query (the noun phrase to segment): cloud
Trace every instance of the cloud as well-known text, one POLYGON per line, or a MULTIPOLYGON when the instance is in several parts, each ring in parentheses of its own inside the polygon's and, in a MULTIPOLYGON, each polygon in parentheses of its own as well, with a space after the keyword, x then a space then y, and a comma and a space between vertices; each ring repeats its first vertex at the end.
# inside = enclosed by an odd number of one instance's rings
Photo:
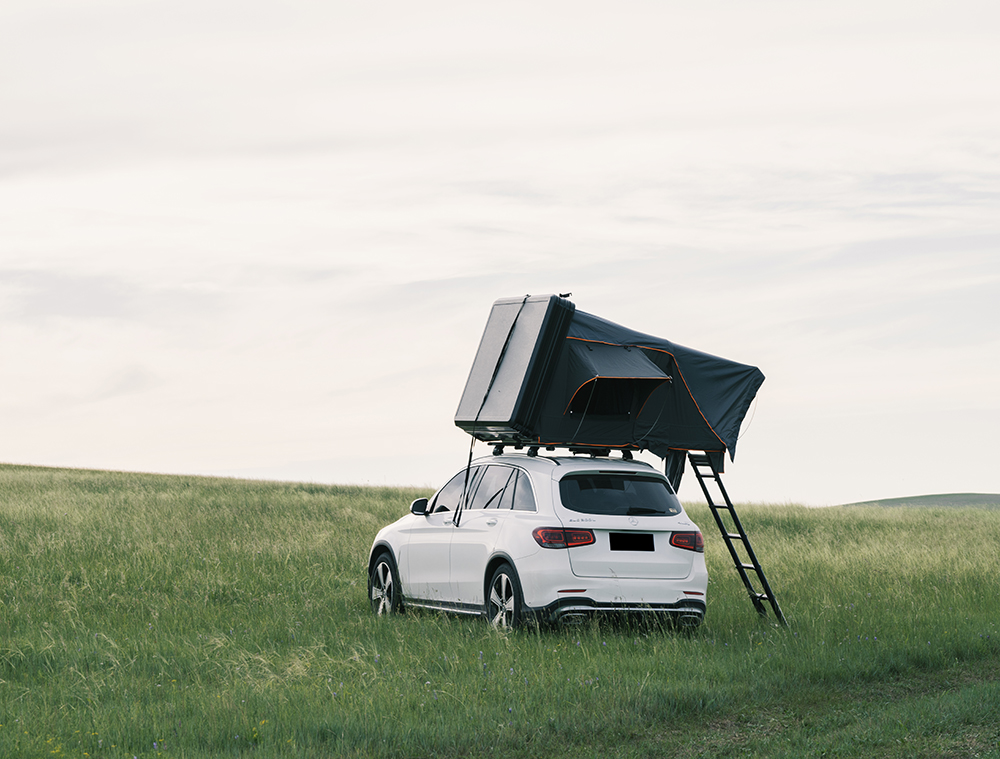
POLYGON ((0 270, 0 279, 7 293, 4 309, 7 316, 23 324, 48 323, 55 319, 72 320, 109 320, 146 322, 168 325, 175 320, 187 321, 217 310, 221 305, 222 295, 197 287, 158 287, 151 284, 102 274, 66 274, 49 270, 19 270, 0 270))
POLYGON ((102 384, 93 390, 89 395, 78 398, 83 402, 100 402, 118 399, 127 396, 143 393, 161 384, 160 378, 141 366, 130 366, 109 375, 102 384))
POLYGON ((0 277, 9 287, 13 284, 14 296, 8 306, 9 314, 18 320, 35 321, 56 317, 91 319, 98 318, 111 318, 124 319, 134 317, 137 313, 138 302, 124 282, 108 277, 86 275, 82 276, 72 276, 46 271, 0 271, 0 277))

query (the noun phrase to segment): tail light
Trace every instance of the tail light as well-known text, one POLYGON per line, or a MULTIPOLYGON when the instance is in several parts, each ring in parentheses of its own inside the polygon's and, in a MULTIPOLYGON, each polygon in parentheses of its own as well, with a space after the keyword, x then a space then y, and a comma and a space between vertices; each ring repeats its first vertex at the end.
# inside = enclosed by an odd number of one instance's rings
POLYGON ((702 534, 699 532, 674 532, 671 536, 669 541, 671 545, 677 548, 699 552, 704 552, 704 543, 702 534))
POLYGON ((533 530, 532 535, 536 542, 543 548, 559 549, 586 545, 595 543, 595 537, 593 531, 589 530, 556 528, 550 527, 543 527, 533 530))

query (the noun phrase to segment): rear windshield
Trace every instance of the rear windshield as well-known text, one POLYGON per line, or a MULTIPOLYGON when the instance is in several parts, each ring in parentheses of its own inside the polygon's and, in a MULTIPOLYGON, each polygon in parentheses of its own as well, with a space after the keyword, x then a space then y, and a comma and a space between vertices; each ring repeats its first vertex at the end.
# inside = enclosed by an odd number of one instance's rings
POLYGON ((565 476, 560 482, 560 492, 562 504, 572 511, 589 514, 635 516, 671 516, 680 514, 682 510, 679 502, 664 479, 625 473, 585 473, 565 476))

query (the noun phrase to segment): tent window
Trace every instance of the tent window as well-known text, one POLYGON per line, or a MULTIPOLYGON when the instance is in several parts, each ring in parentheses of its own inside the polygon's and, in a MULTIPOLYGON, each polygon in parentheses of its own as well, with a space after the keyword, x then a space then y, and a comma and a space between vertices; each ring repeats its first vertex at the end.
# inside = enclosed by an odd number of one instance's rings
POLYGON ((587 383, 578 390, 569 405, 568 411, 569 415, 608 416, 627 417, 642 404, 648 396, 662 381, 658 380, 638 379, 598 378, 587 383))

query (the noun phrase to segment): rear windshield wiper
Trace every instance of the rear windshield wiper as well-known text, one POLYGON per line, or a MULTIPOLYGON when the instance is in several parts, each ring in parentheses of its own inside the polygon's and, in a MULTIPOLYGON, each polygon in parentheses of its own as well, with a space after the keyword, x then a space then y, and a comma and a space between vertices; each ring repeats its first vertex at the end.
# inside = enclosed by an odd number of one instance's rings
POLYGON ((632 516, 639 515, 665 515, 664 511, 657 509, 641 507, 630 507, 626 513, 626 515, 632 516))

